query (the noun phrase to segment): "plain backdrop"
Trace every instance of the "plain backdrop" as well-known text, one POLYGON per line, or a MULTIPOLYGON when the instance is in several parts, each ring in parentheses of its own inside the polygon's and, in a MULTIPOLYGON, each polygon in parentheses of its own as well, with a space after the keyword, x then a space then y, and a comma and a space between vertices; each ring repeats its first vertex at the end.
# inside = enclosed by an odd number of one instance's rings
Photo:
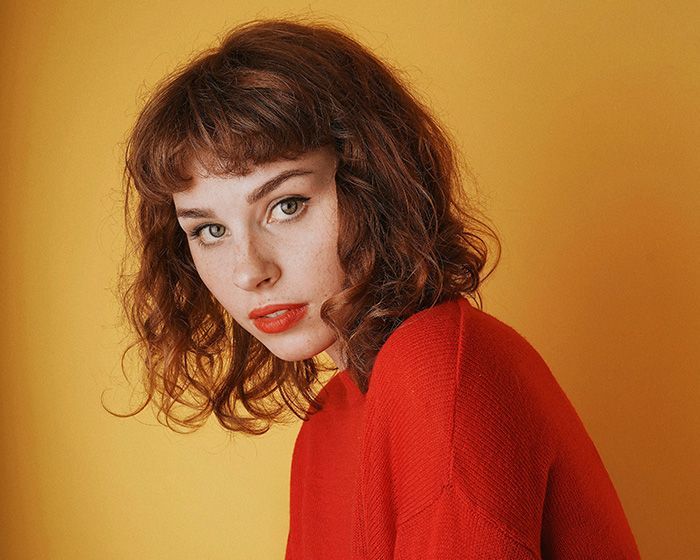
POLYGON ((299 423, 274 429, 261 438, 228 437, 215 421, 193 435, 176 435, 157 424, 150 409, 126 421, 107 414, 100 404, 124 405, 130 398, 118 365, 125 337, 114 292, 124 241, 120 202, 123 142, 147 93, 159 79, 236 24, 255 18, 305 14, 338 24, 403 71, 450 130, 479 181, 472 190, 499 231, 503 245, 502 261, 483 289, 484 309, 520 331, 542 354, 580 414, 613 479, 645 560, 700 559, 700 365, 700 180, 700 11, 698 2, 550 1, 509 2, 157 1, 7 1, 1 4, 0 129, 2 322, 0 556, 4 559, 275 559, 283 556, 288 524, 289 461, 299 423))

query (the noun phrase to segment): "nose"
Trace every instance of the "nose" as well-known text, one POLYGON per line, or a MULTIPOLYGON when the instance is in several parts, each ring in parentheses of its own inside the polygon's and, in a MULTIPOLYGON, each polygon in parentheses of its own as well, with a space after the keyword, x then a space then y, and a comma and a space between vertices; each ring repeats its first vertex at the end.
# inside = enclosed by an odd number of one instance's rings
POLYGON ((245 236, 236 246, 234 250, 232 269, 233 282, 242 289, 248 291, 253 291, 268 285, 274 285, 280 274, 280 269, 274 256, 274 248, 255 240, 250 236, 245 236))

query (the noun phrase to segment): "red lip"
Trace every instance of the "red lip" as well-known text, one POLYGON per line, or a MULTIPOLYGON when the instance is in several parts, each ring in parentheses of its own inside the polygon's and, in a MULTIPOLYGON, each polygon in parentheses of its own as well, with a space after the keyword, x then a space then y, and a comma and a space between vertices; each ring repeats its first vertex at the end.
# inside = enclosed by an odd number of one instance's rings
POLYGON ((257 329, 265 333, 270 334, 280 333, 291 328, 299 322, 306 314, 308 310, 308 305, 304 304, 292 307, 284 306, 271 306, 255 310, 251 314, 258 313, 262 310, 265 314, 274 312, 274 307, 278 311, 284 311, 279 316, 273 317, 258 317, 253 319, 253 323, 257 329))
POLYGON ((307 304, 291 303, 285 303, 281 304, 274 304, 266 306, 252 310, 249 314, 249 319, 255 319, 275 312, 280 310, 289 309, 295 309, 301 307, 307 304))

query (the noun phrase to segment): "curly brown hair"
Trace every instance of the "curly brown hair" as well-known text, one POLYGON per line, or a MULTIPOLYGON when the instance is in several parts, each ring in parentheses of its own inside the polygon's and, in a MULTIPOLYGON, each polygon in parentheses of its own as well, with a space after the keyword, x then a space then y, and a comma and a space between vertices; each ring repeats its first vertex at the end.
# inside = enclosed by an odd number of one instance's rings
POLYGON ((488 253, 485 236, 495 240, 500 258, 500 244, 494 230, 484 222, 462 189, 468 169, 457 164, 455 146, 445 131, 394 70, 345 33, 328 24, 283 20, 254 21, 232 30, 216 48, 205 52, 164 80, 147 101, 127 141, 125 174, 127 227, 134 243, 122 272, 123 305, 136 337, 126 352, 137 347, 144 362, 145 400, 131 416, 153 402, 160 421, 172 428, 197 429, 213 413, 229 431, 264 434, 274 421, 283 421, 289 409, 302 420, 321 408, 314 386, 324 368, 312 358, 293 363, 279 359, 232 319, 201 282, 189 251, 186 235, 178 226, 171 194, 188 188, 192 161, 206 162, 207 172, 220 175, 245 173, 250 166, 287 158, 324 146, 333 146, 338 158, 336 177, 339 220, 338 256, 346 275, 345 290, 324 302, 320 316, 338 337, 350 373, 362 392, 368 391, 374 358, 387 338, 408 316, 449 299, 464 296, 482 305, 478 290, 488 253), (135 255, 136 271, 126 272, 135 255))

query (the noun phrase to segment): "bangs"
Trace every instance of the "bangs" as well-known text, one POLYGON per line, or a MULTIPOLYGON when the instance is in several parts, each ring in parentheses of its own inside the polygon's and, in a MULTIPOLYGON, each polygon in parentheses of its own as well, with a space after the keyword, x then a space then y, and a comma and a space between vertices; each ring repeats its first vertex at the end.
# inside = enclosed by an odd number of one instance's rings
POLYGON ((127 172, 139 193, 150 200, 162 202, 169 201, 172 193, 187 189, 192 179, 192 170, 195 166, 215 176, 244 175, 254 166, 280 159, 289 159, 332 142, 331 119, 325 117, 317 98, 310 96, 289 78, 271 71, 242 68, 215 72, 209 67, 219 62, 205 58, 185 72, 179 74, 160 86, 148 102, 136 124, 127 148, 127 172))

